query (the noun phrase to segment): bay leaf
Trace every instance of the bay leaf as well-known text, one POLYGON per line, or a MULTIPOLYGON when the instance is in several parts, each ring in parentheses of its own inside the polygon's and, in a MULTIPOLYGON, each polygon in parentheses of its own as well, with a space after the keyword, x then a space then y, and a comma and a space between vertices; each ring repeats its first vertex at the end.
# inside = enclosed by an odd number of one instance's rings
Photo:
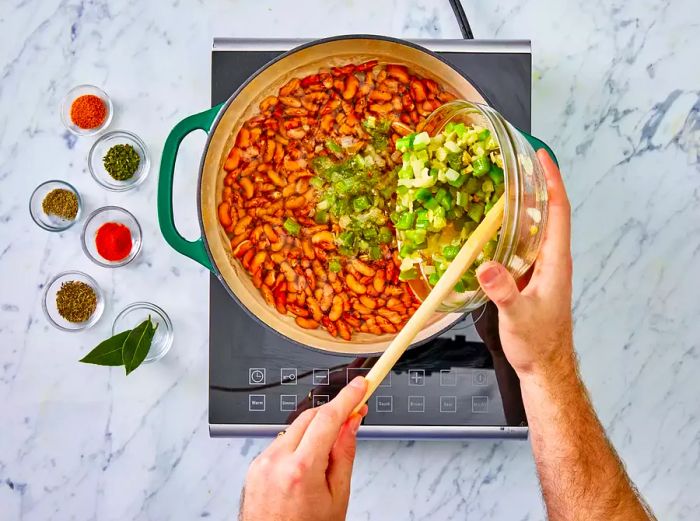
POLYGON ((132 330, 126 330, 111 337, 103 341, 94 348, 84 357, 79 361, 81 362, 104 366, 119 366, 123 365, 122 346, 132 330))
POLYGON ((150 317, 140 324, 132 331, 124 342, 122 355, 123 355, 124 364, 127 375, 140 366, 149 352, 156 329, 150 317))

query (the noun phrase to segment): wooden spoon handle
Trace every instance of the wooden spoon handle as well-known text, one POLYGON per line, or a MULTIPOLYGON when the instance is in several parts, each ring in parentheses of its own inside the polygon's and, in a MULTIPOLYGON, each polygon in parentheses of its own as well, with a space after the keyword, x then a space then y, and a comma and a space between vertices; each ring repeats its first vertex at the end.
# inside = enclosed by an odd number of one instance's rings
POLYGON ((501 196, 467 240, 438 282, 430 292, 411 318, 393 340, 371 369, 366 376, 368 387, 362 402, 355 408, 354 413, 358 412, 370 397, 427 322, 433 315, 439 306, 452 291, 455 285, 466 271, 470 268, 488 241, 494 237, 502 223, 504 208, 504 196, 501 196))

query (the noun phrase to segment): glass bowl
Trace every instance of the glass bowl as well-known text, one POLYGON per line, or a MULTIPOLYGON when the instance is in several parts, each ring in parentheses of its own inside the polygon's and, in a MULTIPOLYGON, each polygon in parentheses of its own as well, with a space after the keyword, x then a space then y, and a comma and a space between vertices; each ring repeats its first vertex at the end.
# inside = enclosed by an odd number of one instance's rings
MULTIPOLYGON (((539 252, 547 220, 547 191, 544 173, 531 142, 536 142, 545 147, 539 140, 525 135, 502 117, 498 112, 486 105, 457 100, 442 105, 427 118, 424 130, 432 136, 437 134, 449 123, 473 124, 488 128, 497 141, 502 154, 505 185, 505 207, 502 225, 493 259, 506 267, 516 279, 522 276, 534 262, 539 252)), ((439 309, 445 312, 469 312, 485 304, 489 300, 480 288, 474 291, 452 292, 439 309)), ((420 262, 419 278, 407 282, 421 301, 426 297, 432 287, 424 270, 425 264, 420 262)))
POLYGON ((112 268, 123 266, 129 263, 139 254, 142 244, 142 231, 139 223, 133 214, 120 207, 114 206, 106 206, 96 210, 89 215, 84 224, 81 236, 82 247, 84 252, 88 258, 98 265, 103 267, 112 268), (101 256, 97 249, 95 241, 96 234, 99 228, 107 222, 116 222, 125 225, 131 233, 132 245, 131 252, 124 258, 118 261, 110 261, 101 256))
POLYGON ((105 304, 104 294, 102 290, 94 279, 85 273, 78 271, 67 271, 58 274, 46 284, 42 301, 42 307, 45 315, 49 322, 55 327, 64 331, 74 332, 84 330, 93 326, 100 318, 104 310, 105 304), (62 284, 71 281, 77 281, 86 283, 94 289, 97 299, 95 310, 88 320, 78 323, 69 321, 63 318, 58 312, 56 304, 56 295, 62 284))
POLYGON ((146 179, 150 166, 150 160, 145 143, 134 133, 123 130, 116 130, 104 134, 94 143, 89 152, 88 159, 88 166, 91 174, 97 183, 108 190, 115 191, 124 191, 132 189, 139 185, 146 179), (140 158, 139 166, 133 176, 127 180, 122 181, 112 178, 104 166, 103 159, 111 147, 121 144, 130 144, 138 154, 140 158))
POLYGON ((66 94, 61 103, 60 110, 60 114, 63 125, 72 133, 79 136, 90 136, 98 133, 108 127, 111 122, 113 115, 113 105, 111 100, 107 94, 101 89, 95 86, 87 84, 83 84, 73 88, 66 94), (90 129, 84 129, 74 124, 71 118, 71 107, 74 100, 83 95, 94 95, 100 98, 105 104, 107 112, 106 116, 103 122, 100 126, 90 129))
POLYGON ((30 214, 33 220, 38 226, 47 231, 56 232, 64 231, 74 225, 80 217, 82 210, 82 200, 79 193, 73 186, 66 182, 57 180, 50 180, 41 184, 35 189, 31 195, 29 203, 29 208, 30 214), (43 211, 42 204, 46 195, 54 189, 65 189, 76 195, 78 202, 78 209, 75 217, 72 221, 48 214, 43 211))
POLYGON ((157 324, 157 328, 149 351, 143 363, 150 363, 161 359, 171 348, 173 341, 173 327, 170 319, 163 309, 154 304, 146 302, 136 302, 129 305, 118 314, 114 321, 112 328, 112 336, 129 329, 132 329, 150 316, 153 322, 157 324))

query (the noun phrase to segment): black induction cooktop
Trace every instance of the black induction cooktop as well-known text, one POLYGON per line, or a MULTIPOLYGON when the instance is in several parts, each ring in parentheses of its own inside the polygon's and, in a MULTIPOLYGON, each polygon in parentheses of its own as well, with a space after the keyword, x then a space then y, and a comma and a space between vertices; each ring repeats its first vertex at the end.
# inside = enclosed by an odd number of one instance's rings
MULTIPOLYGON (((498 335, 496 310, 490 303, 468 315, 454 327, 437 338, 405 353, 368 403, 369 410, 358 435, 365 438, 428 439, 494 437, 523 438, 527 436, 526 420, 517 376, 504 357, 498 335)), ((263 325, 233 300, 216 277, 210 277, 210 355, 209 422, 211 436, 271 436, 280 431, 302 411, 326 403, 352 378, 369 370, 377 358, 358 358, 327 354, 295 344, 263 325)), ((516 126, 529 132, 531 121, 531 45, 526 41, 444 40, 419 40, 415 42, 436 52, 472 81, 492 106, 516 126)), ((256 70, 285 51, 302 44, 304 40, 215 39, 212 53, 212 105, 223 102, 256 70)))

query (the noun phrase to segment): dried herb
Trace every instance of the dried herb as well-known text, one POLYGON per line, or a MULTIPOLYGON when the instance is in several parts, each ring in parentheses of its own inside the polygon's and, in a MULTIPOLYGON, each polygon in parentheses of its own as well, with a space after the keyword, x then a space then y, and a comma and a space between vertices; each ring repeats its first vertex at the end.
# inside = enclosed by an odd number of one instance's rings
POLYGON ((146 357, 150 349, 158 324, 154 324, 150 316, 146 320, 139 324, 133 329, 121 332, 102 342, 86 355, 80 362, 106 366, 119 366, 124 365, 127 375, 139 367, 146 357))
POLYGON ((76 194, 69 190, 65 189, 54 189, 47 193, 42 202, 42 210, 48 215, 52 215, 67 220, 74 220, 78 211, 78 200, 76 194))
POLYGON ((93 350, 80 360, 80 362, 106 366, 118 366, 123 365, 122 348, 124 342, 132 330, 127 330, 113 336, 97 345, 93 350))
POLYGON ((58 313, 65 319, 70 322, 75 323, 85 322, 91 317, 95 310, 97 305, 97 296, 93 288, 89 285, 81 281, 70 281, 62 283, 56 295, 56 305, 58 313))
POLYGON ((111 147, 103 158, 103 162, 105 169, 112 178, 119 181, 124 181, 130 179, 137 172, 140 162, 140 156, 131 144, 119 144, 111 147))
POLYGON ((146 357, 151 345, 152 340, 156 330, 149 316, 148 320, 145 321, 132 330, 124 342, 122 349, 122 353, 125 369, 127 375, 139 366, 146 357))

